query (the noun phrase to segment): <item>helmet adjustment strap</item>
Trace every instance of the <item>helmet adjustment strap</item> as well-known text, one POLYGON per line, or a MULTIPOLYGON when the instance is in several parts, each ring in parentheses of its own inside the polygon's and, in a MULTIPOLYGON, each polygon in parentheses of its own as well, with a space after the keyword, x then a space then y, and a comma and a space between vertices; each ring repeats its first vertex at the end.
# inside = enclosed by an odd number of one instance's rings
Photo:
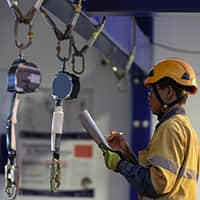
POLYGON ((155 84, 154 85, 153 83, 152 88, 156 96, 159 101, 160 105, 161 103, 162 108, 161 112, 163 112, 163 113, 167 111, 169 107, 166 103, 165 104, 161 97, 155 84))
POLYGON ((174 101, 172 103, 168 104, 168 108, 173 106, 178 103, 184 100, 184 99, 188 96, 184 95, 182 96, 181 96, 174 101))
POLYGON ((162 113, 165 113, 169 108, 182 101, 186 98, 186 95, 183 95, 178 98, 174 101, 169 104, 164 103, 164 102, 161 97, 155 84, 153 84, 152 87, 154 92, 162 107, 161 110, 162 113))

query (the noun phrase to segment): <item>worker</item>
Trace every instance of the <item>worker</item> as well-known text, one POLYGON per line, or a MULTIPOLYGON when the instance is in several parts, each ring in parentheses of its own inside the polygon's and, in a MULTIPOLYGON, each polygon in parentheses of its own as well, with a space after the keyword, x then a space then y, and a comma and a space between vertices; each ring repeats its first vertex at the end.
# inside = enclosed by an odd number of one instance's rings
POLYGON ((159 121, 152 136, 151 140, 146 149, 138 152, 138 161, 131 151, 127 141, 123 135, 116 131, 112 131, 107 138, 108 143, 112 149, 109 149, 102 146, 103 155, 107 168, 112 170, 124 176, 138 193, 138 199, 147 200, 151 199, 168 200, 196 200, 198 178, 200 170, 200 147, 198 137, 190 121, 185 112, 185 106, 188 96, 197 93, 198 86, 195 73, 190 65, 185 61, 179 58, 167 58, 154 66, 147 77, 144 84, 149 90, 149 103, 152 113, 156 115, 159 121))

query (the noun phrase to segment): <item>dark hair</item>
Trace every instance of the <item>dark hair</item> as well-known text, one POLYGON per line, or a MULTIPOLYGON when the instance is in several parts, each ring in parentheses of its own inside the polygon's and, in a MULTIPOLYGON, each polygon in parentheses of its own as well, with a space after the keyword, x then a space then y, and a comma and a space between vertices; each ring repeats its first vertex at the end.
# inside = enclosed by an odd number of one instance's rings
POLYGON ((155 84, 158 84, 161 89, 163 89, 170 85, 175 91, 176 93, 177 98, 180 98, 184 96, 182 103, 185 103, 188 97, 188 93, 191 89, 190 87, 181 85, 172 79, 167 77, 161 79, 155 84))

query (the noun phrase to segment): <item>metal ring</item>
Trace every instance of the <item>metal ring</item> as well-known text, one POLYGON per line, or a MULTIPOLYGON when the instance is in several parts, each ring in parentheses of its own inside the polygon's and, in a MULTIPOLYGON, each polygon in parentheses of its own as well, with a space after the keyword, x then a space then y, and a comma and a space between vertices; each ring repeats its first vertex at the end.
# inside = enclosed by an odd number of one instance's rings
POLYGON ((85 71, 85 59, 83 55, 81 54, 82 55, 73 54, 72 57, 72 68, 73 72, 80 75, 81 74, 85 71), (82 66, 80 70, 77 70, 75 64, 75 57, 81 57, 82 61, 82 66))
POLYGON ((17 20, 15 20, 14 28, 15 34, 15 43, 17 47, 18 48, 22 50, 28 48, 32 43, 33 34, 32 31, 32 24, 28 24, 29 26, 28 38, 29 38, 28 42, 25 44, 21 42, 19 42, 18 37, 18 26, 20 22, 17 20))
POLYGON ((56 48, 57 52, 57 58, 65 64, 71 57, 72 51, 72 38, 70 37, 65 41, 69 40, 68 57, 67 55, 67 57, 63 56, 63 57, 60 55, 61 51, 61 46, 60 45, 61 41, 58 40, 58 44, 56 48))

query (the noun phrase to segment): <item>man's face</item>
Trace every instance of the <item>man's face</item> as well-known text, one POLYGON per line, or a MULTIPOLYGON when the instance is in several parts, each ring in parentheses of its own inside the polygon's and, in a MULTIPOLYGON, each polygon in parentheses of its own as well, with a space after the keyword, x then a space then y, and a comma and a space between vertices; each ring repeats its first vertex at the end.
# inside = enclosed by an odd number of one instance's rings
MULTIPOLYGON (((156 86, 157 90, 161 99, 162 99, 164 103, 168 105, 169 104, 175 101, 177 98, 175 90, 169 85, 162 89, 157 85, 156 86)), ((148 96, 149 103, 152 113, 157 115, 158 114, 159 114, 162 108, 162 107, 155 93, 155 92, 151 86, 149 88, 149 98, 148 96)))
MULTIPOLYGON (((150 108, 152 112, 152 113, 156 115, 160 113, 161 107, 160 103, 157 97, 156 96, 156 95, 152 87, 150 85, 149 91, 149 95, 148 99, 150 108)), ((158 87, 156 86, 158 90, 159 94, 160 94, 158 87)))

